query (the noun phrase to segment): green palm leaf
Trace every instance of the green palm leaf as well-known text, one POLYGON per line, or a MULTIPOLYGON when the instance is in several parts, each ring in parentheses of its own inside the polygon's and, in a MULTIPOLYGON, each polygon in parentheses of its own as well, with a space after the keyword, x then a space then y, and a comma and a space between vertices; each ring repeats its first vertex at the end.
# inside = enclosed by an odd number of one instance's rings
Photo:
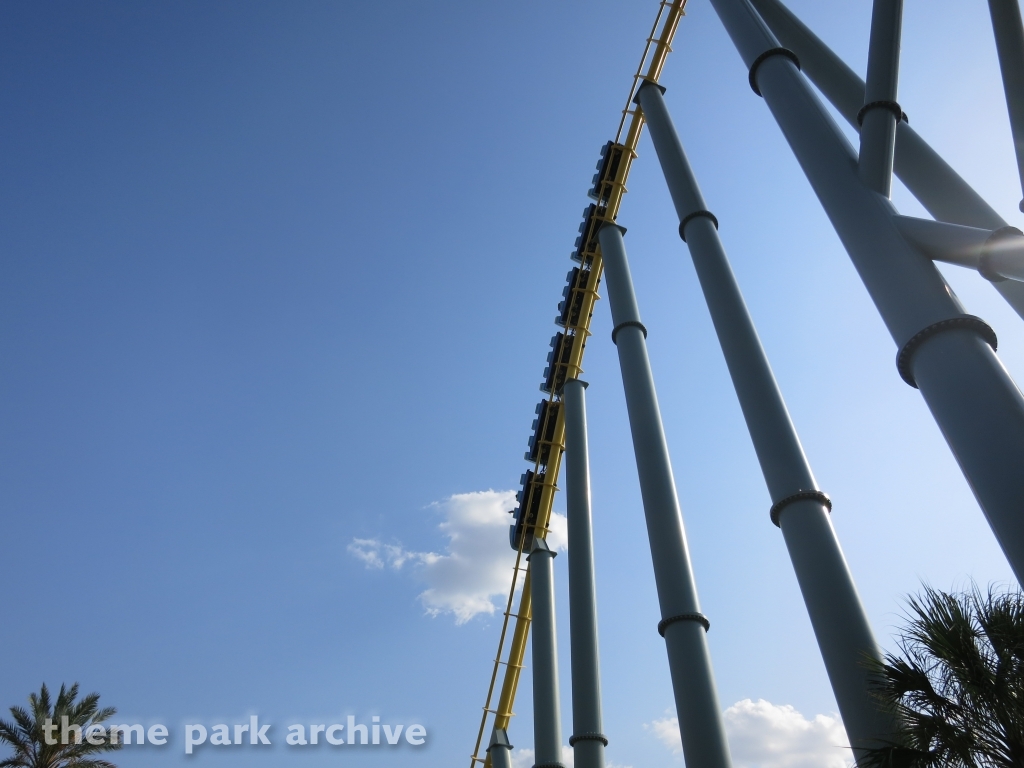
POLYGON ((62 685, 55 700, 51 702, 50 692, 44 683, 39 692, 29 695, 29 709, 13 705, 10 709, 12 721, 0 720, 0 744, 5 744, 12 749, 12 754, 0 762, 0 768, 117 768, 114 764, 94 756, 101 753, 122 748, 120 743, 95 745, 86 742, 59 744, 61 718, 66 717, 69 725, 77 725, 84 731, 91 725, 103 723, 117 713, 115 707, 99 708, 99 694, 92 693, 78 699, 79 685, 75 683, 68 687, 62 685), (47 744, 44 727, 47 720, 56 725, 57 744, 47 744))
POLYGON ((874 693, 881 706, 894 714, 901 727, 893 740, 881 747, 866 751, 866 764, 889 768, 1024 768, 1024 595, 1018 591, 996 593, 990 588, 984 595, 974 586, 961 593, 947 593, 927 587, 920 595, 908 599, 907 625, 897 639, 899 654, 887 654, 874 671, 874 693))

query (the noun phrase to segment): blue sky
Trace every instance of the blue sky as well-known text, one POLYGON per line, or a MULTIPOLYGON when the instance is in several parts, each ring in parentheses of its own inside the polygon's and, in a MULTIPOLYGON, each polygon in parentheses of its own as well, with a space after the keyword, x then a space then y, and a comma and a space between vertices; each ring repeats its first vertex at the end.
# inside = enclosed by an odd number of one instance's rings
MULTIPOLYGON (((502 527, 472 522, 516 486, 570 251, 599 147, 612 136, 657 3, 598 3, 7 3, 0 6, 0 496, 8 614, 3 627, 0 706, 21 703, 41 682, 79 681, 132 722, 169 724, 172 745, 120 753, 121 766, 334 764, 338 753, 323 749, 180 749, 184 723, 241 723, 256 713, 281 743, 287 722, 342 722, 345 716, 427 726, 427 745, 402 748, 401 764, 427 767, 467 763, 500 626, 497 614, 474 613, 493 558, 504 556, 502 527)), ((692 0, 662 78, 669 104, 817 476, 835 502, 833 520, 880 643, 888 644, 904 595, 920 586, 1010 581, 1011 573, 920 396, 897 377, 891 339, 708 2, 692 0)), ((770 504, 649 139, 644 136, 621 215, 669 439, 723 707, 763 699, 775 706, 765 717, 834 715, 835 707, 770 504)), ((599 302, 586 359, 606 721, 614 763, 639 768, 682 761, 660 737, 672 705, 643 519, 606 301, 599 302)), ((900 99, 914 126, 1010 223, 1021 227, 1020 193, 985 2, 907 0, 900 99)), ((871 3, 792 1, 791 7, 863 75, 871 3)), ((1024 376, 1022 322, 976 274, 943 268, 967 308, 994 326, 1010 374, 1024 376)), ((523 686, 510 736, 519 748, 532 745, 529 689, 523 686)), ((349 765, 395 765, 394 752, 355 749, 349 765)), ((924 214, 898 182, 892 196, 901 213, 924 214)), ((562 597, 563 673, 568 671, 566 600, 562 597)), ((738 764, 775 766, 755 755, 738 764)))

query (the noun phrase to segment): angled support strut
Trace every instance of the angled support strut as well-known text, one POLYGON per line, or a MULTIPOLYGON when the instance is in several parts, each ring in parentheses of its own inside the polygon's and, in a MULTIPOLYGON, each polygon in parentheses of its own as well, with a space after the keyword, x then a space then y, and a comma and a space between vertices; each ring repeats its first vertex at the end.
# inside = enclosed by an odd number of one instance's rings
MULTIPOLYGON (((897 126, 893 170, 910 191, 938 221, 991 230, 1007 227, 1007 222, 931 147, 909 126, 905 113, 897 126)), ((750 0, 774 35, 783 43, 795 51, 801 60, 803 72, 853 127, 859 128, 858 115, 865 100, 865 83, 779 0, 750 0)), ((1020 316, 1024 319, 1024 285, 1013 281, 996 282, 992 285, 1020 316)))
POLYGON ((569 549, 568 553, 573 732, 568 742, 574 749, 574 765, 578 768, 604 768, 604 749, 607 745, 607 737, 603 734, 598 639, 596 590, 595 585, 585 392, 587 384, 579 379, 570 379, 563 386, 566 432, 566 502, 569 549))
POLYGON ((535 768, 566 768, 561 761, 561 732, 556 630, 555 625, 555 598, 553 568, 553 560, 556 554, 547 545, 544 538, 534 537, 532 552, 529 557, 532 572, 533 630, 532 648, 533 658, 534 728, 535 768))
POLYGON ((730 768, 731 763, 716 692, 704 621, 675 619, 701 614, 678 498, 643 331, 623 241, 623 228, 606 223, 599 233, 613 323, 618 330, 616 343, 651 550, 671 677, 686 765, 708 768, 730 768))
MULTIPOLYGON (((990 337, 980 325, 958 320, 966 315, 932 263, 904 240, 893 222, 896 212, 887 198, 865 187, 857 176, 854 151, 791 62, 777 56, 761 65, 757 82, 769 107, 871 296, 900 352, 900 374, 916 384, 954 454, 1018 580, 1024 582, 1024 517, 1019 510, 1024 493, 1024 397, 996 355, 990 337), (905 356, 909 344, 927 329, 935 329, 905 356)), ((780 45, 747 0, 711 0, 743 60, 751 63, 763 51, 780 45)))
MULTIPOLYGON (((1024 30, 1018 0, 989 0, 989 6, 1009 116, 1020 181, 1024 192, 1024 30)), ((1024 213, 1024 198, 1019 203, 1020 210, 1024 213)))
POLYGON ((706 218, 694 218, 691 213, 707 207, 668 111, 660 87, 646 84, 638 95, 679 219, 719 340, 772 501, 771 519, 782 532, 851 744, 856 747, 885 740, 893 725, 879 710, 871 694, 866 658, 881 658, 851 575, 830 520, 831 500, 820 491, 736 281, 716 227, 706 218))
POLYGON ((885 197, 890 196, 896 128, 902 117, 902 110, 896 100, 897 94, 903 0, 874 0, 870 35, 867 80, 864 101, 857 117, 861 127, 860 136, 859 175, 867 186, 885 197))

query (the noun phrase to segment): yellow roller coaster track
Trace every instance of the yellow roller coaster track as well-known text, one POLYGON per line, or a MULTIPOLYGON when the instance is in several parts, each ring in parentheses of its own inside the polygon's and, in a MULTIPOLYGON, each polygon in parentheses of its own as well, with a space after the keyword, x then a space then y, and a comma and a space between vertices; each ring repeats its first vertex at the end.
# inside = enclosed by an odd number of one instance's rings
POLYGON ((632 101, 642 81, 658 82, 679 22, 684 13, 686 0, 662 0, 621 116, 615 140, 606 144, 590 196, 596 201, 585 210, 574 258, 580 266, 570 271, 558 322, 565 330, 554 336, 543 388, 549 399, 539 406, 534 436, 527 457, 534 461, 534 470, 525 474, 518 512, 523 525, 497 650, 470 765, 481 763, 490 768, 490 756, 479 756, 489 717, 494 716, 493 727, 508 729, 531 622, 530 567, 522 567, 524 545, 535 531, 547 533, 564 445, 564 417, 560 404, 561 384, 582 374, 582 360, 603 266, 596 232, 603 222, 616 220, 645 119, 632 101), (506 668, 496 708, 491 706, 500 668, 506 668), (522 596, 517 611, 511 611, 522 573, 522 596), (515 620, 506 657, 502 660, 511 620, 515 620))

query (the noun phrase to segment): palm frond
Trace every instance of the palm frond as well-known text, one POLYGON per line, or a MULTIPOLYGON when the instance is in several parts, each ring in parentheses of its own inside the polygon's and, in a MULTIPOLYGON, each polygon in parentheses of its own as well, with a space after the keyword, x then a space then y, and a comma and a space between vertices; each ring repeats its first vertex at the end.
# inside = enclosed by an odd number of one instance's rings
POLYGON ((898 654, 887 654, 873 671, 872 688, 879 706, 895 715, 900 725, 894 740, 866 752, 866 763, 882 768, 1019 768, 1024 765, 1024 596, 1019 591, 996 593, 991 587, 984 595, 975 585, 961 593, 946 593, 926 586, 921 594, 907 598, 906 626, 897 638, 898 654))
POLYGON ((99 694, 91 693, 78 700, 79 684, 74 682, 70 687, 62 685, 54 701, 45 683, 38 692, 29 695, 29 710, 16 706, 9 707, 13 722, 0 719, 0 742, 13 747, 13 753, 0 763, 0 768, 117 768, 112 763, 95 757, 99 753, 120 749, 120 744, 91 745, 86 742, 79 744, 46 744, 44 726, 47 719, 59 729, 65 716, 69 725, 80 726, 83 730, 90 725, 104 722, 117 713, 114 707, 99 708, 99 694))

